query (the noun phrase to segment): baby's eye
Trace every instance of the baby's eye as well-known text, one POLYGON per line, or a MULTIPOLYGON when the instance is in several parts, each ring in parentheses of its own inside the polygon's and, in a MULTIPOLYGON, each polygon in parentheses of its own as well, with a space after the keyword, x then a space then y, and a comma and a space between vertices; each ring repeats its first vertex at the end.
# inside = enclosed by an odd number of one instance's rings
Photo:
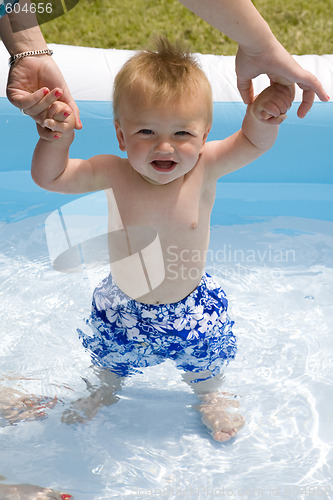
POLYGON ((175 135, 181 136, 190 135, 189 132, 185 131, 177 131, 175 135))
POLYGON ((145 135, 148 135, 153 134, 152 130, 148 129, 142 129, 138 132, 145 135))

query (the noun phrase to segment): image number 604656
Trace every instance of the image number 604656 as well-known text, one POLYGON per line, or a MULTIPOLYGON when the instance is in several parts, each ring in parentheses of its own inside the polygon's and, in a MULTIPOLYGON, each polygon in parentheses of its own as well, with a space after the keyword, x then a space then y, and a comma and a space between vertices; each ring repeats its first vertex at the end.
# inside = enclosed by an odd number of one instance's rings
POLYGON ((13 1, 6 3, 5 10, 7 14, 16 13, 27 14, 27 22, 24 23, 24 27, 15 21, 15 17, 10 16, 10 20, 12 29, 15 32, 48 22, 61 16, 64 15, 72 9, 78 4, 79 0, 52 0, 36 1, 18 0, 14 3, 13 1))

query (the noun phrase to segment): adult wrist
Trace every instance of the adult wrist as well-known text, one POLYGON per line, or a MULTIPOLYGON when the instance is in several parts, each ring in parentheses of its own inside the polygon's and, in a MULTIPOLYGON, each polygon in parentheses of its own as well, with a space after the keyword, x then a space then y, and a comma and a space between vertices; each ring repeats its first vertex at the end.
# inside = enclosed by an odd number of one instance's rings
POLYGON ((1 17, 0 22, 2 41, 10 55, 12 55, 23 52, 33 50, 47 49, 48 47, 39 27, 40 26, 29 27, 31 28, 15 31, 14 32, 9 18, 13 15, 11 14, 1 17))
POLYGON ((46 55, 51 56, 52 56, 53 52, 52 50, 45 48, 47 49, 32 50, 26 51, 11 55, 9 59, 9 66, 11 66, 17 62, 18 61, 27 57, 38 57, 46 55))
POLYGON ((265 22, 267 26, 266 30, 261 29, 257 36, 252 38, 248 38, 244 43, 239 43, 239 47, 242 51, 242 52, 248 56, 254 57, 258 57, 262 55, 262 54, 266 54, 272 50, 276 47, 281 45, 272 32, 268 24, 265 22))
POLYGON ((6 47, 11 56, 18 53, 35 50, 42 50, 48 48, 47 44, 42 34, 39 25, 31 28, 27 29, 11 34, 10 38, 6 44, 6 47))

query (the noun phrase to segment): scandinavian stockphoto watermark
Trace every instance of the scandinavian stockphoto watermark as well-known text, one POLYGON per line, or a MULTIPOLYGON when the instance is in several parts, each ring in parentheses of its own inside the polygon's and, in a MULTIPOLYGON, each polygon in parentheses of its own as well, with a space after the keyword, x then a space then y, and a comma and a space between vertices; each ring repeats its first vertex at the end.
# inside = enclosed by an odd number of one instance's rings
POLYGON ((204 270, 210 274, 222 279, 242 277, 268 266, 278 269, 286 264, 293 264, 296 260, 296 251, 292 249, 279 249, 270 245, 254 248, 237 248, 231 244, 222 244, 216 248, 202 249, 181 247, 176 245, 170 245, 163 249, 156 229, 148 226, 124 226, 112 188, 107 191, 86 196, 65 205, 51 213, 46 220, 45 228, 49 254, 55 270, 68 273, 80 273, 108 265, 115 282, 122 291, 129 296, 136 299, 156 289, 166 278, 176 283, 182 280, 200 281, 204 270))
POLYGON ((64 15, 76 6, 79 2, 79 0, 40 0, 36 1, 20 0, 5 0, 0 7, 2 15, 3 13, 11 14, 20 14, 20 18, 19 22, 14 16, 9 16, 11 27, 13 32, 16 32, 31 28, 37 25, 40 25, 53 20, 64 15))
POLYGON ((223 244, 219 248, 215 249, 200 250, 196 249, 181 249, 175 245, 171 245, 167 248, 165 258, 166 272, 170 280, 187 279, 195 280, 199 279, 203 266, 212 274, 224 276, 254 272, 257 267, 274 266, 280 266, 286 264, 291 264, 296 262, 296 249, 279 249, 269 245, 264 248, 236 248, 230 244, 223 244))

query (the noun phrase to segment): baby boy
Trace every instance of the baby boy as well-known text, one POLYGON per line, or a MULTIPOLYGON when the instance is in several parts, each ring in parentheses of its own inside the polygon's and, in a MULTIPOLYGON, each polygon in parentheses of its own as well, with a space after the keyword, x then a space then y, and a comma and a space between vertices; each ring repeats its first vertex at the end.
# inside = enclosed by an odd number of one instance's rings
POLYGON ((109 204, 109 235, 108 240, 111 272, 94 291, 90 323, 94 336, 80 334, 84 346, 92 352, 94 362, 112 373, 112 390, 118 390, 123 379, 141 368, 171 359, 182 372, 184 379, 200 397, 202 419, 217 441, 229 440, 244 423, 242 416, 225 410, 229 403, 216 392, 223 368, 236 354, 236 339, 232 330, 233 322, 227 314, 228 301, 222 287, 205 272, 205 257, 209 242, 211 212, 214 204, 216 184, 219 178, 252 162, 272 146, 294 98, 294 88, 275 84, 268 87, 247 108, 241 129, 229 137, 216 141, 207 141, 212 122, 212 96, 210 84, 195 58, 181 46, 159 37, 153 50, 140 51, 126 62, 115 78, 113 100, 114 122, 120 150, 126 153, 126 159, 109 153, 86 159, 69 159, 69 149, 74 137, 74 116, 64 103, 57 101, 40 114, 38 129, 40 136, 32 161, 32 177, 37 184, 47 190, 65 193, 82 193, 105 190, 109 204), (155 244, 140 253, 145 237, 150 230, 155 244), (141 273, 129 273, 134 256, 141 273), (195 254, 195 259, 183 258, 195 254))

